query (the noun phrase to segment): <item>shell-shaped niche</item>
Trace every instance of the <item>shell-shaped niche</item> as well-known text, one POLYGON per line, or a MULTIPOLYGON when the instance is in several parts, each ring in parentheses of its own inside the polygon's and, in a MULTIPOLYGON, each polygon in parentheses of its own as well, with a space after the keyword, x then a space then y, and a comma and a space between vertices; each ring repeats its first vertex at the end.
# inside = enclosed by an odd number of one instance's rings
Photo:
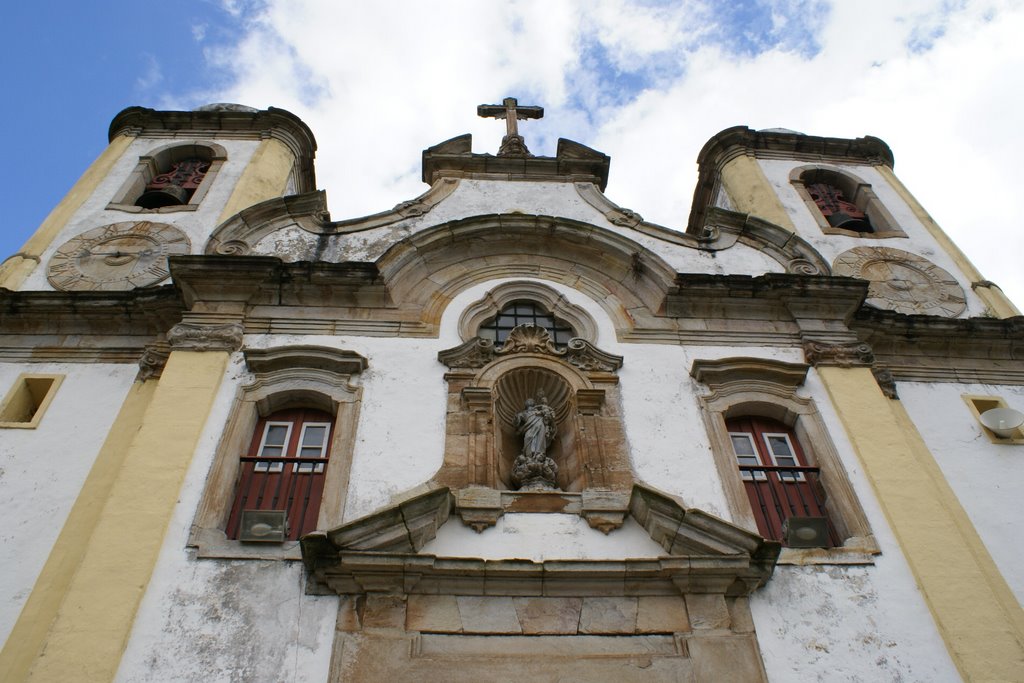
POLYGON ((496 398, 495 407, 498 418, 506 428, 513 429, 516 414, 524 409, 525 401, 543 395, 555 414, 556 422, 561 423, 569 415, 572 392, 570 385, 556 373, 535 367, 512 369, 500 377, 495 384, 494 391, 496 398))

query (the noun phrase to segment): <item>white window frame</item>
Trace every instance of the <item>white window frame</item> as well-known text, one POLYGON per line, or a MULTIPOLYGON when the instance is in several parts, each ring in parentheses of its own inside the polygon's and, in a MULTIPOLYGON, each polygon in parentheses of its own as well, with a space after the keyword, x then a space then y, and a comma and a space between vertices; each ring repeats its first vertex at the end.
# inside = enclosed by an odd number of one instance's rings
MULTIPOLYGON (((741 455, 737 453, 732 438, 737 436, 746 438, 752 449, 754 458, 759 466, 765 466, 758 451, 756 443, 754 439, 754 434, 746 432, 728 432, 734 455, 736 459, 737 466, 744 465, 740 460, 741 457, 751 457, 748 455, 741 455)), ((746 481, 762 481, 767 479, 767 473, 763 472, 748 472, 740 470, 741 478, 746 481)))
MULTIPOLYGON (((277 426, 286 426, 286 433, 281 455, 279 456, 281 459, 288 457, 288 448, 291 441, 292 430, 295 423, 288 421, 273 421, 265 424, 263 433, 257 453, 257 457, 266 457, 263 453, 268 435, 272 427, 277 426)), ((255 465, 254 471, 265 472, 279 472, 283 471, 283 462, 273 463, 257 463, 255 465)), ((270 447, 277 447, 275 444, 270 447)))
MULTIPOLYGON (((761 432, 766 451, 772 459, 774 467, 802 467, 792 440, 787 432, 761 432), (793 465, 780 464, 776 454, 771 447, 770 437, 782 437, 785 441, 791 455, 782 457, 788 457, 792 459, 793 465)), ((794 475, 776 472, 780 482, 785 483, 793 483, 806 481, 803 473, 799 472, 794 475)))
MULTIPOLYGON (((319 456, 313 456, 322 458, 326 463, 326 454, 331 436, 331 423, 327 422, 303 422, 294 457, 304 457, 301 455, 304 447, 304 440, 307 428, 312 427, 321 427, 325 428, 325 434, 321 444, 319 456)), ((310 472, 323 473, 324 463, 311 464, 313 463, 293 463, 293 472, 310 472)))

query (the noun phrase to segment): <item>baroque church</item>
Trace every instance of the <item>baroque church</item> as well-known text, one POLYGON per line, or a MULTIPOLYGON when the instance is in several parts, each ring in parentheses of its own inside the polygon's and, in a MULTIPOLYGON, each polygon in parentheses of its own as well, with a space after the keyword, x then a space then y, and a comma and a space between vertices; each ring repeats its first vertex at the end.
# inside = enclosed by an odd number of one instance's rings
POLYGON ((220 104, 189 111, 123 110, 110 123, 109 145, 23 247, 0 267, 0 679, 13 682, 567 682, 1024 681, 1024 554, 1019 527, 1024 463, 1024 320, 995 284, 984 279, 895 176, 890 148, 879 138, 838 139, 775 129, 727 128, 710 139, 698 156, 699 177, 686 225, 658 226, 605 195, 610 157, 565 138, 552 158, 529 152, 529 122, 544 111, 509 98, 476 112, 507 130, 499 150, 475 151, 467 134, 422 151, 424 194, 370 216, 336 218, 316 182, 314 133, 289 111, 220 104))

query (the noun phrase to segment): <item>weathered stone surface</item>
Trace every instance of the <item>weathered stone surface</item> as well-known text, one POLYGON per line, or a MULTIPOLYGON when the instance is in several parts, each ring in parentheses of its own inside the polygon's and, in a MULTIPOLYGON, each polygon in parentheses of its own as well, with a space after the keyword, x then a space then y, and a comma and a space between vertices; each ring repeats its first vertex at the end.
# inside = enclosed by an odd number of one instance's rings
POLYGON ((406 631, 427 631, 445 633, 460 633, 463 629, 462 622, 456 597, 448 595, 414 595, 409 596, 407 604, 406 619, 406 631))
POLYGON ((727 680, 731 683, 759 683, 767 680, 755 639, 751 636, 702 636, 688 639, 690 656, 694 666, 695 680, 700 681, 710 681, 727 680))
POLYGON ((688 615, 694 629, 728 629, 731 623, 728 609, 723 594, 689 594, 685 596, 688 615))
POLYGON ((521 632, 520 624, 512 598, 495 596, 491 597, 467 596, 458 596, 456 600, 464 633, 472 633, 517 634, 521 632))
POLYGON ((514 599, 515 608, 523 633, 530 634, 575 634, 579 627, 582 602, 582 598, 549 598, 523 597, 514 599))
POLYGON ((682 596, 639 596, 638 601, 638 607, 636 625, 636 633, 644 633, 687 632, 691 630, 686 603, 682 596))
POLYGON ((366 603, 363 615, 363 628, 374 628, 397 629, 404 628, 406 620, 406 605, 404 596, 384 596, 371 594, 366 597, 366 603))
POLYGON ((726 601, 731 621, 730 628, 735 633, 754 633, 755 628, 747 597, 739 597, 737 598, 726 598, 726 601))
POLYGON ((336 626, 336 631, 351 632, 355 632, 360 631, 362 627, 360 615, 360 602, 365 600, 361 597, 345 595, 347 596, 340 596, 336 626))
POLYGON ((580 634, 632 634, 636 631, 638 606, 637 598, 625 597, 611 597, 607 598, 589 597, 583 600, 582 610, 580 618, 579 630, 580 634))

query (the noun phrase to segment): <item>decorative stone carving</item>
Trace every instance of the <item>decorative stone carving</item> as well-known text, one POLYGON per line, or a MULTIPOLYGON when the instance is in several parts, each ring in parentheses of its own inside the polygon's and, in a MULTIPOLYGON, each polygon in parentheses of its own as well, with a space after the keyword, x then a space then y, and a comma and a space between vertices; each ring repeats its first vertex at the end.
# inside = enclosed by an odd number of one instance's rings
POLYGON ((870 284, 866 302, 876 307, 907 314, 924 314, 948 317, 957 317, 967 308, 964 290, 950 273, 922 257, 912 253, 887 247, 856 247, 838 255, 833 266, 833 274, 855 277, 868 280, 870 284))
POLYGON ((169 331, 167 336, 170 346, 174 349, 180 349, 194 351, 235 351, 242 347, 244 329, 242 324, 238 322, 215 324, 208 324, 180 322, 169 331))
POLYGON ((480 368, 494 359, 494 343, 490 340, 476 337, 456 347, 438 352, 438 360, 453 369, 466 368, 471 369, 480 368))
POLYGON ((518 326, 512 330, 501 348, 495 351, 496 355, 505 355, 513 353, 539 353, 556 356, 562 356, 566 352, 558 350, 546 329, 535 325, 526 324, 518 326))
POLYGON ((623 358, 600 350, 585 339, 579 338, 569 340, 566 351, 566 359, 572 365, 584 371, 614 372, 622 367, 623 358))
POLYGON ((240 240, 231 240, 217 245, 215 249, 215 254, 222 255, 241 256, 248 255, 251 251, 250 245, 244 241, 240 240))
POLYGON ((874 356, 870 345, 863 343, 829 344, 811 341, 806 341, 803 345, 806 361, 813 366, 837 366, 841 367, 870 366, 874 361, 874 356))
POLYGON ((807 275, 818 275, 822 274, 818 266, 809 260, 800 258, 790 260, 787 266, 787 272, 794 274, 807 275))
POLYGON ((170 354, 170 349, 168 345, 159 343, 155 344, 150 344, 146 346, 139 360, 140 369, 137 376, 140 381, 145 381, 160 377, 170 354))
POLYGON ((608 221, 615 225, 623 227, 635 227, 640 224, 643 220, 642 216, 637 212, 627 208, 619 207, 606 213, 605 216, 608 221))
POLYGON ((498 357, 522 353, 541 354, 563 359, 570 364, 586 372, 616 372, 622 365, 622 357, 602 351, 583 338, 574 338, 569 341, 566 349, 558 349, 552 341, 549 333, 542 327, 531 325, 521 325, 512 330, 504 344, 496 349, 492 341, 477 337, 458 346, 438 353, 438 360, 453 369, 471 369, 480 368, 498 357))
POLYGON ((895 400, 899 399, 897 391, 895 378, 889 369, 881 366, 876 366, 872 368, 872 373, 879 387, 887 398, 895 400))
POLYGON ((556 431, 554 413, 543 396, 539 395, 534 399, 526 399, 524 410, 516 415, 514 424, 517 434, 523 437, 522 451, 513 464, 512 479, 520 490, 552 490, 557 488, 555 482, 558 472, 558 467, 552 459, 546 455, 556 431))

